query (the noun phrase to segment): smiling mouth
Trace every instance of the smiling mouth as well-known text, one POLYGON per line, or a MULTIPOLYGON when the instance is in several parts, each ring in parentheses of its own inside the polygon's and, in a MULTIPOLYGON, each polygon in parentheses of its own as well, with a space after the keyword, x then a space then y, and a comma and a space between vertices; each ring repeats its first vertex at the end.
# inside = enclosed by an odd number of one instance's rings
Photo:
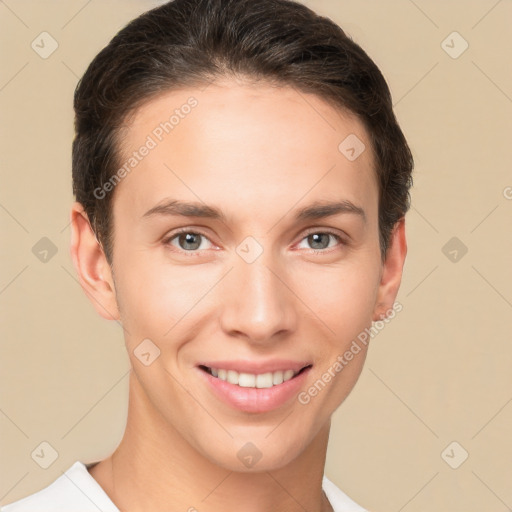
POLYGON ((199 364, 199 368, 213 377, 241 387, 256 388, 269 388, 277 386, 294 378, 311 368, 311 363, 295 373, 292 369, 283 371, 269 372, 261 374, 254 374, 229 370, 212 368, 199 364))

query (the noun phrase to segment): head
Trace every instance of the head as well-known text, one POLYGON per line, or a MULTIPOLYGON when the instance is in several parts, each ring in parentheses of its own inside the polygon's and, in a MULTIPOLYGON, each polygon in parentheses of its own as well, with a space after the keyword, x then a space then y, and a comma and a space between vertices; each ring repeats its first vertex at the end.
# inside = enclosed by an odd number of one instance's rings
POLYGON ((363 367, 367 344, 323 386, 307 404, 293 398, 277 408, 233 407, 214 395, 202 377, 205 362, 290 360, 310 367, 303 375, 302 392, 329 371, 365 329, 392 309, 399 287, 406 250, 404 218, 409 206, 413 159, 392 109, 391 95, 382 74, 366 53, 329 19, 318 16, 304 5, 286 0, 175 0, 141 15, 121 30, 91 63, 75 91, 76 134, 73 144, 73 225, 72 256, 83 287, 101 316, 121 321, 134 372, 150 403, 164 421, 211 461, 233 470, 244 470, 235 450, 251 440, 265 455, 254 469, 277 467, 293 460, 312 440, 351 391, 363 367), (136 352, 144 339, 156 357, 149 365, 142 364, 136 352), (268 429, 279 424, 293 410, 294 434, 283 424, 267 439, 268 429), (216 421, 204 413, 204 404, 216 421))

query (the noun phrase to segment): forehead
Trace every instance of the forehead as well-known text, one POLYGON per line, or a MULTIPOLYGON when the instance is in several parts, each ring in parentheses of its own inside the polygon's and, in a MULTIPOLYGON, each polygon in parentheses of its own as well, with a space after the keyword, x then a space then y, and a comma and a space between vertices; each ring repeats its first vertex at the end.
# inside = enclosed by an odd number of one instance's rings
POLYGON ((125 165, 142 146, 152 147, 133 164, 116 188, 116 202, 130 202, 132 214, 140 216, 149 208, 169 196, 221 205, 225 203, 242 213, 258 212, 277 203, 289 207, 301 200, 311 202, 316 199, 345 199, 367 204, 367 210, 376 210, 378 190, 370 141, 362 123, 353 114, 335 108, 316 95, 305 93, 291 87, 274 87, 268 84, 251 84, 226 81, 211 84, 206 87, 167 92, 147 102, 129 119, 121 141, 120 163, 125 165), (367 148, 355 159, 347 158, 347 144, 359 152, 363 143, 367 148))

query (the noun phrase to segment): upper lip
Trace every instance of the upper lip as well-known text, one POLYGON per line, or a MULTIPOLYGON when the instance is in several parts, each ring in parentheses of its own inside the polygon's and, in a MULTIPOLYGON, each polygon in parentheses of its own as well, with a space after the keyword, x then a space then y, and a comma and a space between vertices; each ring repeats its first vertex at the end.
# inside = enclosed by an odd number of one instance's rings
POLYGON ((260 374, 264 373, 289 370, 293 370, 294 372, 298 372, 303 368, 312 364, 307 361, 297 361, 280 359, 264 361, 244 360, 205 361, 198 364, 198 366, 206 366, 210 368, 232 370, 242 373, 260 374))

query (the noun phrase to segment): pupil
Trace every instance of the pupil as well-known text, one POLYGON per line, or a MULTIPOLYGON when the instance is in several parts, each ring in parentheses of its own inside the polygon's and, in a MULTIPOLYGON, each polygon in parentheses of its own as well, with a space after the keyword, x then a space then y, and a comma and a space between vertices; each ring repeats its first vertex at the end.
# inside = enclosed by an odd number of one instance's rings
POLYGON ((199 237, 200 235, 192 233, 187 233, 185 234, 180 236, 180 243, 184 237, 185 241, 185 244, 189 245, 187 246, 186 247, 182 246, 182 248, 187 249, 196 249, 200 246, 199 237), (194 239, 197 238, 197 240, 194 239))
POLYGON ((309 237, 314 249, 320 249, 325 248, 328 246, 329 240, 329 235, 324 233, 314 233, 316 234, 309 235, 309 237), (321 237, 325 237, 324 240, 326 242, 322 247, 322 244, 317 240, 321 237), (320 243, 320 247, 314 245, 317 244, 320 243))

